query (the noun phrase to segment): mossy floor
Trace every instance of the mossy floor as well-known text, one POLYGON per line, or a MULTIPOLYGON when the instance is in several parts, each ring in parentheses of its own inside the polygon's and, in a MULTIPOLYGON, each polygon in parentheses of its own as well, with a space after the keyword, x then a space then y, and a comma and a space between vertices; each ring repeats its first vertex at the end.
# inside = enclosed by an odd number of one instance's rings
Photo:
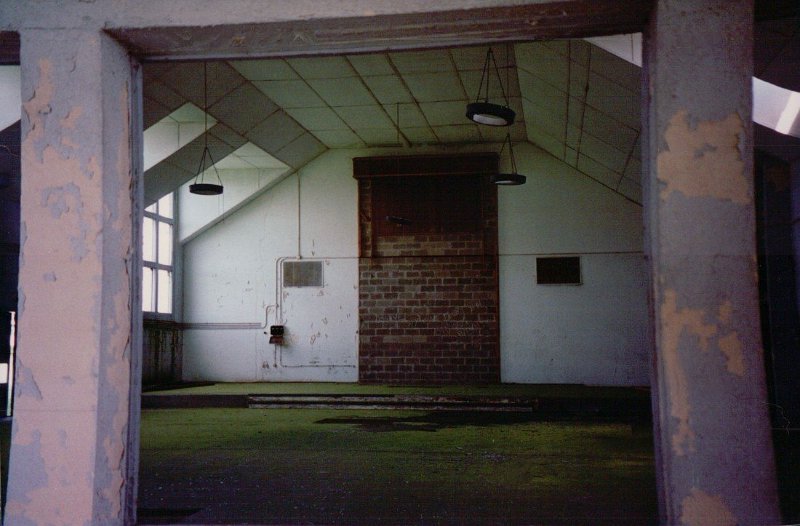
POLYGON ((361 524, 404 525, 495 524, 655 524, 657 513, 651 429, 615 423, 541 422, 529 414, 285 409, 185 409, 143 411, 141 434, 140 523, 361 524))

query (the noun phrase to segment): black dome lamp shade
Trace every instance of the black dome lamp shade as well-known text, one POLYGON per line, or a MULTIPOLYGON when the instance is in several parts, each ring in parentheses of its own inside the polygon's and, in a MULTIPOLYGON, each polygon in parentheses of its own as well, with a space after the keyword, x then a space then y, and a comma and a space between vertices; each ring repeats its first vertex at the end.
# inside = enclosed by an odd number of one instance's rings
POLYGON ((208 145, 208 116, 207 112, 208 108, 207 101, 207 63, 203 62, 204 78, 204 147, 197 173, 194 183, 190 185, 189 189, 190 193, 198 195, 219 195, 223 193, 223 185, 208 145), (213 170, 215 176, 219 184, 203 182, 206 170, 213 170))
POLYGON ((223 193, 223 186, 209 149, 206 144, 203 152, 195 181, 189 188, 190 193, 198 195, 219 195, 223 193), (213 171, 219 184, 203 182, 205 172, 209 169, 213 171))
POLYGON ((509 100, 502 83, 497 65, 491 47, 487 52, 486 59, 483 68, 481 81, 475 102, 469 103, 466 109, 466 117, 479 124, 494 126, 508 126, 514 123, 515 113, 509 106, 509 100), (492 66, 498 81, 502 95, 505 101, 505 106, 489 102, 489 86, 492 66))
POLYGON ((508 133, 501 149, 500 154, 501 156, 506 144, 508 144, 511 164, 511 173, 501 173, 493 174, 489 177, 491 182, 498 185, 508 185, 508 186, 525 184, 526 180, 526 176, 519 174, 517 170, 512 146, 510 136, 508 133))

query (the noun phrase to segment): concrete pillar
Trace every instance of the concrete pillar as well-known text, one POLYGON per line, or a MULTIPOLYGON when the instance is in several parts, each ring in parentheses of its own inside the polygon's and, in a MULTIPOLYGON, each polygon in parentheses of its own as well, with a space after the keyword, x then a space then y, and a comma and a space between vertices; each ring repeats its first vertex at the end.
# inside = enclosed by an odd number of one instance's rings
POLYGON ((756 257, 751 100, 753 0, 657 0, 646 39, 645 84, 648 174, 645 190, 646 246, 652 267, 652 300, 655 332, 654 403, 660 498, 664 524, 709 525, 780 524, 759 323, 756 257))
POLYGON ((21 30, 22 102, 22 134, 21 249, 17 374, 6 520, 9 525, 48 524, 56 525, 121 524, 132 517, 131 467, 138 452, 129 446, 129 418, 138 432, 131 387, 137 322, 139 318, 139 294, 131 294, 132 277, 138 270, 137 251, 132 251, 135 228, 132 197, 139 189, 132 176, 132 125, 138 112, 132 111, 135 89, 130 60, 125 50, 99 30, 21 30))

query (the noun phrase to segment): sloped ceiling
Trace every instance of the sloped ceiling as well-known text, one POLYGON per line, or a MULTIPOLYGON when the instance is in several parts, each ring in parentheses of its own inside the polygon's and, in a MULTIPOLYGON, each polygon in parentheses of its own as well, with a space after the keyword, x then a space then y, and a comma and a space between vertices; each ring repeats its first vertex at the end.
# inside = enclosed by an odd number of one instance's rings
MULTIPOLYGON (((504 102, 504 95, 517 114, 516 123, 509 128, 480 126, 465 118, 465 106, 476 99, 489 47, 481 46, 324 57, 210 62, 206 65, 208 113, 217 121, 209 130, 209 147, 217 161, 249 142, 296 170, 328 149, 398 146, 485 144, 498 150, 507 133, 514 142, 530 141, 599 183, 635 202, 641 202, 639 137, 640 133, 639 68, 582 40, 495 45, 492 50, 498 69, 490 68, 489 101, 504 102)), ((145 127, 150 126, 188 101, 204 108, 204 64, 196 63, 157 63, 145 65, 144 98, 145 127)), ((199 137, 145 172, 146 195, 149 203, 190 180, 202 152, 203 138, 199 137)))

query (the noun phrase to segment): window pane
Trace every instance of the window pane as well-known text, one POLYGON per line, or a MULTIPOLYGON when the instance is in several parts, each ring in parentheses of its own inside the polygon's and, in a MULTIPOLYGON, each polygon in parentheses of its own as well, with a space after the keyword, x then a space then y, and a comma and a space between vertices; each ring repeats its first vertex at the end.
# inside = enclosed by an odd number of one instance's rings
POLYGON ((172 265, 172 225, 162 222, 158 222, 158 263, 165 265, 172 265))
POLYGON ((144 209, 146 210, 144 211, 155 214, 157 213, 157 203, 154 203, 144 209))
POLYGON ((152 218, 145 217, 143 225, 143 259, 146 261, 155 262, 155 227, 156 223, 152 218))
POLYGON ((172 312, 172 293, 171 272, 164 270, 158 270, 158 308, 156 312, 168 314, 172 312))
POLYGON ((147 267, 143 267, 142 284, 143 288, 142 293, 142 305, 143 311, 150 312, 154 312, 154 290, 153 269, 147 267))
POLYGON ((161 198, 158 202, 158 215, 168 218, 173 219, 173 194, 171 193, 161 198))

